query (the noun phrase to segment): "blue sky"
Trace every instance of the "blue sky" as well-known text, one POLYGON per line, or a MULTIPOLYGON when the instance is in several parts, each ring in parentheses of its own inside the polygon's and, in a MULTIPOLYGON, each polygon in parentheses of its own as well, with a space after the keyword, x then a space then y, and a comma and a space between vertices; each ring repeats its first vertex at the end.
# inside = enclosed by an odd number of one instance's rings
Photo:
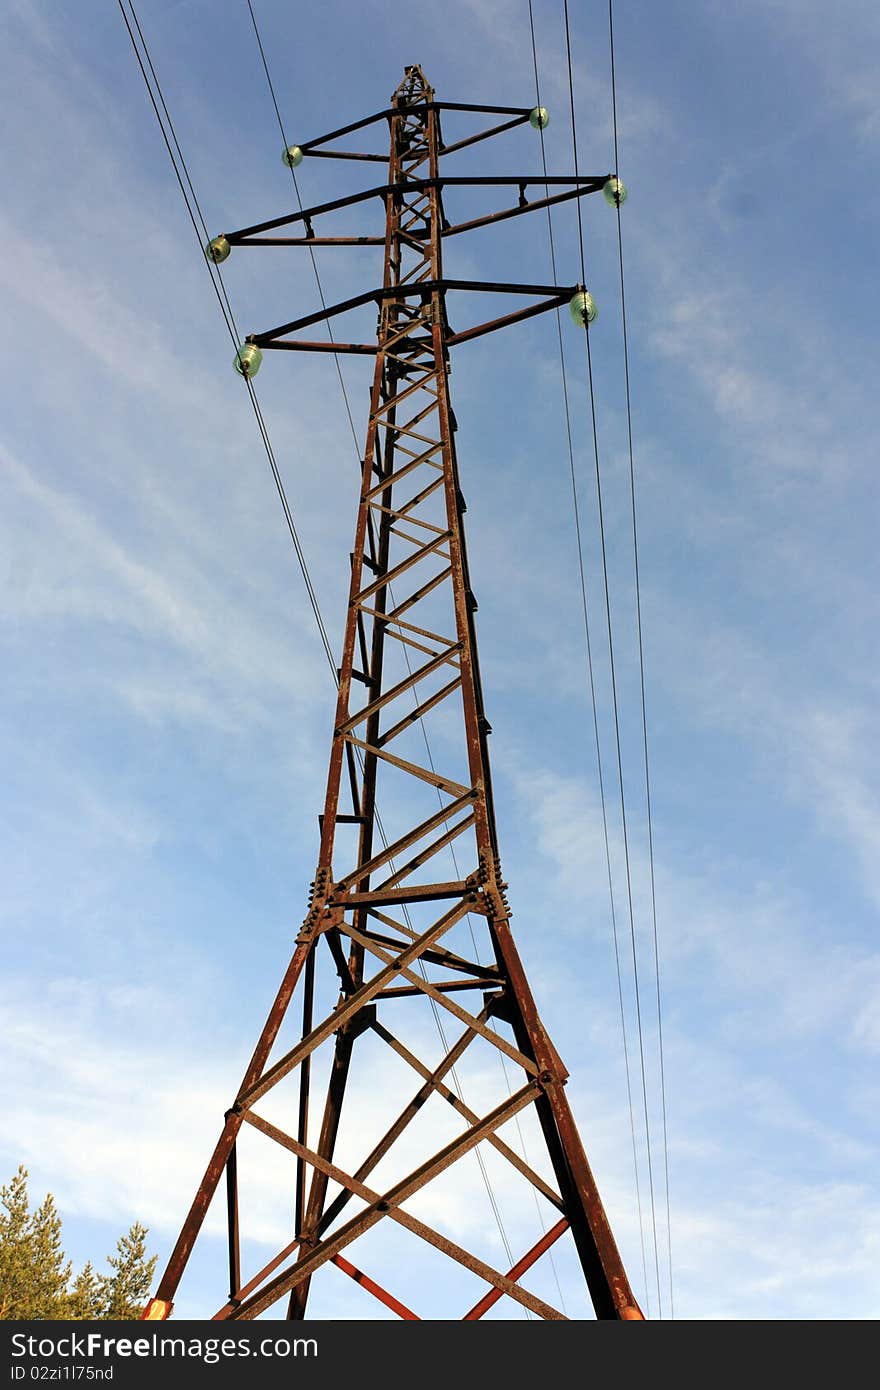
MULTIPOLYGON (((877 790, 876 356, 880 18, 864 3, 719 3, 616 6, 621 174, 631 191, 624 218, 665 1035, 676 1315, 691 1318, 876 1316, 880 1302, 878 1135, 880 812, 877 790)), ((115 4, 95 1, 11 3, 3 48, 3 353, 0 795, 3 829, 3 1172, 28 1164, 35 1193, 56 1193, 72 1255, 99 1259, 134 1218, 145 1221, 165 1258, 289 953, 313 871, 333 690, 241 381, 115 4)), ((570 1095, 637 1293, 645 1301, 581 622, 555 329, 548 316, 457 349, 452 379, 502 845, 517 938, 545 1019, 571 1071, 570 1095)), ((526 105, 534 99, 527 5, 522 0, 451 0, 440 10, 372 3, 301 6, 254 0, 288 132, 303 140, 384 105, 408 62, 421 62, 441 98, 526 105)), ((219 231, 290 211, 291 191, 245 3, 143 1, 138 10, 208 224, 219 231)), ((589 284, 600 306, 593 348, 640 962, 649 992, 651 951, 614 214, 597 197, 584 201, 589 284)), ((258 386, 333 643, 339 645, 355 502, 355 454, 331 360, 267 354, 258 386)), ((240 324, 255 332, 318 307, 311 267, 299 251, 236 253, 225 276, 240 324)), ((571 4, 580 168, 599 174, 612 167, 606 6, 571 4)), ((613 749, 588 416, 575 329, 566 319, 603 751, 612 788, 613 749)), ((545 223, 538 214, 449 244, 446 272, 472 278, 550 279, 545 223)), ((535 9, 550 172, 572 167, 560 3, 538 0, 535 9)), ((378 282, 376 252, 357 248, 318 257, 328 301, 378 282)), ((540 168, 538 138, 528 127, 474 153, 468 167, 505 173, 540 168)), ((180 1314, 209 1315, 222 1246, 216 1226, 180 1295, 180 1314)), ((283 1171, 266 1168, 251 1253, 266 1260, 284 1203, 283 1171)), ((315 1316, 373 1316, 373 1304, 331 1271, 315 1290, 315 1316)), ((304 202, 321 202, 354 176, 327 160, 298 171, 304 202)), ((468 1233, 491 1241, 475 1166, 460 1177, 468 1233)), ((560 280, 579 279, 572 205, 556 216, 560 280)), ((645 1010, 652 1132, 658 1138, 656 1028, 645 1010)), ((358 429, 365 428, 368 369, 345 363, 358 429)), ((570 1314, 587 1315, 573 1264, 559 1253, 570 1314)), ((610 798, 615 883, 622 889, 619 814, 610 798)), ((527 1246, 530 1213, 504 1212, 527 1246)))

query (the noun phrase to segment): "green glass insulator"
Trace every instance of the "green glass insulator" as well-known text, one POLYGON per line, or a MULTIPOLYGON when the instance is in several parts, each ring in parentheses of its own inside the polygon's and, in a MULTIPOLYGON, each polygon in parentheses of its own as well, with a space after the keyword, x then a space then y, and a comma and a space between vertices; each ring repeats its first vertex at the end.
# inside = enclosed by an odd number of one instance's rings
POLYGON ((598 307, 592 295, 587 291, 580 291, 573 296, 569 304, 570 313, 574 323, 581 327, 585 327, 596 319, 598 312, 598 307))
POLYGON ((610 205, 618 208, 626 201, 628 194, 627 188, 621 180, 615 176, 611 176, 606 182, 603 187, 603 194, 606 200, 610 205))
POLYGON ((211 239, 207 244, 205 248, 205 253, 208 260, 217 264, 224 262, 229 256, 231 251, 231 247, 227 238, 222 234, 211 239))
POLYGON ((250 343, 244 343, 237 349, 233 364, 236 372, 247 379, 253 378, 259 370, 262 360, 262 352, 256 344, 250 343))

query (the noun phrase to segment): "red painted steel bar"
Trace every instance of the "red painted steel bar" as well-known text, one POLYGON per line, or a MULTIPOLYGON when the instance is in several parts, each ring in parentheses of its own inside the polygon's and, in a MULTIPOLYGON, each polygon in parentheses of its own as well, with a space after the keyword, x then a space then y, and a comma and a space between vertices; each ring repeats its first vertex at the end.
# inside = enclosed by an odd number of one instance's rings
MULTIPOLYGON (((534 1265, 539 1258, 562 1236, 569 1226, 567 1218, 563 1218, 542 1237, 509 1271, 508 1278, 517 1280, 534 1265)), ((502 1290, 494 1288, 475 1304, 462 1320, 479 1320, 504 1295, 502 1290)))
POLYGON ((420 1320, 417 1314, 413 1312, 404 1304, 341 1255, 333 1256, 331 1262, 404 1320, 420 1320))

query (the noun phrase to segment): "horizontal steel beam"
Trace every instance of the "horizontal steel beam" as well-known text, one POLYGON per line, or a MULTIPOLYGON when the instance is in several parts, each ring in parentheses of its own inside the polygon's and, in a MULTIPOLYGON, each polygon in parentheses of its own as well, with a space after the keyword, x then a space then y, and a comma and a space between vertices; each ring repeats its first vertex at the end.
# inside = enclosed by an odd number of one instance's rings
POLYGON ((479 104, 447 102, 432 102, 426 104, 428 109, 458 111, 505 115, 517 115, 528 118, 533 107, 525 108, 479 104))
POLYGON ((389 119, 402 108, 396 107, 386 107, 371 115, 350 123, 300 145, 300 149, 306 154, 329 141, 365 128, 380 121, 389 119))
MULTIPOLYGON (((442 982, 435 983, 434 988, 443 993, 466 990, 486 989, 486 980, 473 980, 442 982)), ((423 996, 424 992, 421 988, 414 986, 389 988, 376 996, 377 1001, 410 996, 414 997, 423 996)))
POLYGON ((566 292, 566 294, 557 296, 530 307, 495 319, 451 335, 445 339, 447 346, 457 345, 474 339, 514 323, 522 321, 553 309, 557 309, 567 304, 572 296, 566 292))
MULTIPOLYGON (((442 946, 423 951, 422 960, 427 963, 435 964, 446 969, 459 971, 470 977, 479 977, 487 990, 502 984, 503 980, 496 967, 482 965, 468 961, 442 946)), ((363 933, 378 943, 398 950, 407 943, 371 929, 363 933)), ((374 907, 369 907, 368 916, 390 925, 393 921, 374 907)), ((396 927, 411 940, 415 938, 416 933, 400 924, 396 927)))
POLYGON ((571 199, 582 197, 601 190, 604 185, 600 179, 567 191, 540 199, 533 200, 461 223, 445 226, 440 234, 445 238, 484 226, 490 225, 571 199))
POLYGON ((387 165, 387 156, 368 153, 340 151, 334 150, 326 150, 311 148, 302 152, 312 158, 342 159, 375 162, 387 165))
POLYGON ((275 237, 263 236, 243 239, 234 243, 238 245, 322 247, 336 245, 361 245, 380 246, 384 245, 384 237, 369 235, 353 235, 351 236, 323 237, 314 236, 296 237, 275 237))
POLYGON ((502 123, 467 137, 458 140, 451 144, 442 144, 438 149, 438 156, 454 153, 464 148, 519 126, 527 121, 529 113, 521 113, 502 123))
MULTIPOLYGON (((464 897, 474 891, 473 885, 466 880, 459 880, 382 890, 353 891, 332 899, 330 904, 340 907, 345 911, 354 906, 390 905, 425 901, 432 902, 464 897)), ((345 933, 351 935, 353 931, 345 924, 342 929, 345 933)))
MULTIPOLYGON (((524 120, 528 118, 532 108, 520 108, 432 101, 410 105, 403 104, 384 108, 369 116, 348 124, 300 145, 304 155, 315 153, 318 147, 332 140, 365 128, 378 122, 388 120, 395 115, 422 114, 432 110, 437 111, 446 110, 516 116, 524 120)), ((387 164, 387 156, 373 156, 378 158, 387 164)))
POLYGON ((223 234, 231 245, 260 244, 255 238, 261 233, 298 222, 308 222, 314 217, 368 201, 373 198, 386 199, 389 194, 405 195, 423 193, 434 187, 441 189, 445 187, 548 186, 568 186, 588 183, 602 186, 611 175, 577 175, 558 176, 537 174, 494 176, 441 176, 421 178, 410 178, 394 183, 385 183, 308 208, 223 234))
POLYGON ((337 354, 362 355, 375 356, 379 350, 378 344, 365 344, 299 340, 284 339, 265 342, 260 345, 267 350, 321 352, 337 354))
POLYGON ((247 341, 262 347, 269 346, 274 339, 337 316, 350 310, 374 303, 378 306, 386 300, 412 298, 429 298, 434 292, 463 291, 467 292, 573 297, 579 286, 533 285, 508 282, 475 281, 444 278, 425 280, 409 285, 380 287, 264 332, 247 335, 247 341))

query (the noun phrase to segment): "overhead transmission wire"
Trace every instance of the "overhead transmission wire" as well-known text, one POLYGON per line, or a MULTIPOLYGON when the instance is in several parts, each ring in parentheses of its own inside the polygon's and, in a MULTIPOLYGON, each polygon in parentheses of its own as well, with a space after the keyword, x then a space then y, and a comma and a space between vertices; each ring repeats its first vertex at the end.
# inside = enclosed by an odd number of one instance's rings
MULTIPOLYGON (((258 23, 251 0, 246 1, 278 126, 286 150, 289 146, 287 136, 258 23)), ((474 1152, 506 1253, 512 1268, 514 1257, 480 1147, 476 1145, 474 1152)), ((333 352, 333 357, 359 465, 360 447, 347 390, 338 355, 333 352)), ((322 308, 326 317, 327 305, 314 248, 309 246, 310 259, 322 308)), ((449 1046, 436 1001, 429 996, 429 1001, 441 1043, 448 1053, 449 1046)), ((419 716, 419 722, 431 770, 435 771, 433 757, 423 716, 419 716)), ((303 212, 303 205, 293 164, 289 166, 299 209, 303 212)), ((456 1068, 452 1066, 450 1073, 460 1101, 465 1104, 456 1068)), ((379 813, 376 808, 375 815, 383 846, 387 850, 388 843, 379 813)), ((479 960, 470 914, 466 915, 475 952, 479 960)), ((330 319, 325 318, 330 342, 335 342, 330 319)), ((402 904, 403 914, 408 926, 412 926, 407 905, 402 904)), ((409 655, 404 646, 403 654, 410 676, 412 671, 409 655)), ((457 874, 458 868, 454 848, 450 846, 454 866, 457 874)), ((426 978, 424 965, 421 959, 418 964, 421 975, 426 978)), ((525 1308, 526 1319, 532 1319, 529 1310, 525 1308)), ((437 788, 438 801, 443 805, 441 794, 437 788)), ((393 600, 393 593, 389 585, 389 592, 393 600)), ((362 761, 358 749, 358 760, 362 761)))
MULTIPOLYGON (((646 1298, 650 1307, 646 1251, 629 1053, 623 992, 618 929, 612 871, 603 766, 599 733, 590 623, 574 455, 568 382, 560 308, 555 310, 573 509, 588 679, 600 797, 606 867, 609 893, 612 933, 622 1037, 642 1261, 646 1298)), ((541 106, 536 37, 532 0, 528 0, 529 18, 536 98, 536 108, 541 106)), ((546 208, 552 283, 558 283, 555 244, 551 207, 546 208)), ((546 179, 547 165, 544 132, 540 127, 542 168, 546 179)))
MULTIPOLYGON (((617 980, 617 998, 620 1008, 620 1030, 627 1087, 627 1103, 630 1114, 630 1134, 633 1147, 633 1170, 638 1218, 638 1227, 646 1300, 650 1301, 645 1246, 645 1231, 638 1171, 637 1142, 635 1138, 635 1123, 626 1020, 623 1001, 623 979, 620 967, 620 947, 613 882, 602 755, 596 699, 594 664, 592 660, 592 643, 581 531, 580 505, 578 501, 569 392, 569 375, 567 371, 560 310, 556 309, 556 337, 559 344, 559 363, 567 444, 569 451, 569 472, 577 551, 578 579, 580 590, 589 694, 599 785, 599 800, 602 810, 602 836, 604 842, 614 957, 617 980)), ((528 25, 531 37, 531 56, 535 79, 535 107, 541 107, 541 81, 538 74, 538 51, 532 0, 528 0, 528 25)), ((557 285, 556 256, 556 241, 553 235, 553 213, 548 206, 546 213, 552 282, 557 285)), ((543 125, 537 130, 541 138, 541 163, 546 179, 546 150, 543 125)))
MULTIPOLYGON (((123 0, 117 0, 184 202, 198 242, 201 248, 210 237, 155 69, 132 0, 126 0, 156 90, 154 94, 123 0), (157 95, 167 122, 167 132, 156 99, 157 95)), ((335 676, 335 666, 328 636, 297 527, 288 500, 261 407, 252 382, 245 376, 249 397, 301 571, 324 650, 335 676)), ((203 257, 220 310, 236 352, 241 344, 233 312, 220 269, 203 257)))
MULTIPOLYGON (((670 1317, 674 1320, 674 1296, 667 1118, 659 950, 655 879, 651 792, 647 727, 645 672, 640 591, 637 517, 631 402, 621 209, 619 201, 617 207, 618 252, 622 326, 631 507, 643 742, 653 938, 662 1112, 670 1317)), ((614 162, 614 176, 619 179, 619 152, 613 10, 613 0, 609 0, 608 11, 614 162)))
MULTIPOLYGON (((625 867, 639 1051, 654 1252, 654 1261, 659 1311, 662 1319, 662 1309, 651 1140, 645 1059, 632 892, 632 884, 625 799, 609 585, 608 576, 597 427, 589 325, 585 321, 586 360, 601 550, 617 765, 620 796, 625 867)), ((564 14, 567 66, 574 163, 577 170, 577 138, 568 0, 564 0, 564 14)), ((582 284, 586 286, 583 223, 580 200, 576 198, 578 236, 582 284)))

